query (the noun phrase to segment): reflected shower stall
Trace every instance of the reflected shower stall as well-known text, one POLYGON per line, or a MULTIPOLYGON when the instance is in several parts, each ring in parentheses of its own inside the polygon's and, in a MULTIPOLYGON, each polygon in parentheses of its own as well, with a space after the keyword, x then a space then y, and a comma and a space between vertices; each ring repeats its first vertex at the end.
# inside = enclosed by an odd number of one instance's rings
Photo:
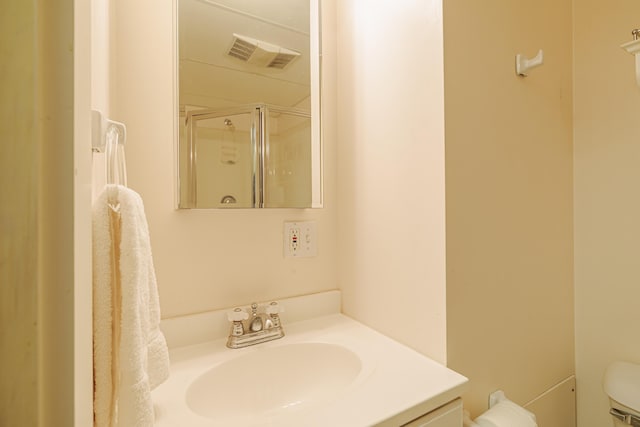
POLYGON ((312 189, 311 116, 307 111, 264 104, 252 104, 238 107, 185 111, 181 116, 179 168, 180 181, 179 208, 197 208, 312 207, 312 189))

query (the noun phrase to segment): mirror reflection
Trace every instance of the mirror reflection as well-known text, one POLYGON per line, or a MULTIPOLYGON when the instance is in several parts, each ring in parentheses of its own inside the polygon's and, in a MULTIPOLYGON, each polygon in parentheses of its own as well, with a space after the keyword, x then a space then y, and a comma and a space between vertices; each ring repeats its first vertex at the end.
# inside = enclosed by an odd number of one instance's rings
POLYGON ((178 88, 179 110, 179 208, 244 208, 267 207, 300 208, 321 207, 321 162, 319 106, 319 5, 317 0, 178 0, 178 23, 179 75, 178 88))

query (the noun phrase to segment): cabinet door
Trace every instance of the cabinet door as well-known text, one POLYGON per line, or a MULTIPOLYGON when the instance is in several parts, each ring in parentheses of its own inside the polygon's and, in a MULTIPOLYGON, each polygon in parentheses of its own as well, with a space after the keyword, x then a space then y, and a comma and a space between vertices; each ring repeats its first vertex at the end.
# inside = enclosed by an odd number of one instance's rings
POLYGON ((462 399, 457 399, 407 424, 402 427, 462 427, 463 423, 462 404, 462 399))

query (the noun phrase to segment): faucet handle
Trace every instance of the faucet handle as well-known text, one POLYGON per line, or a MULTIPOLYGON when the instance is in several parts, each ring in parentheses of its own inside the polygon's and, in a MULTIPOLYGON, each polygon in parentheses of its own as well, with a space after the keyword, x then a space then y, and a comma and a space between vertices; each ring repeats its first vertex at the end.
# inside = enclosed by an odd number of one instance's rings
POLYGON ((280 313, 281 313, 285 310, 275 301, 274 301, 265 307, 265 312, 270 315, 274 315, 280 313))
POLYGON ((233 310, 228 312, 227 314, 228 320, 233 322, 240 321, 248 319, 249 316, 247 312, 241 308, 238 307, 233 310))

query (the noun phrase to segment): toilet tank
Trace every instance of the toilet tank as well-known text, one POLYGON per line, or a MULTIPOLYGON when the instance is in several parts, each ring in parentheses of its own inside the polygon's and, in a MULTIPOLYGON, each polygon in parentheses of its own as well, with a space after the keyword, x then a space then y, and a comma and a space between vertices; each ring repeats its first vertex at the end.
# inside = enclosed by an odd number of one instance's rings
POLYGON ((612 401, 612 415, 616 416, 614 412, 617 409, 621 409, 625 413, 631 410, 631 414, 635 417, 640 416, 640 365, 627 362, 614 362, 606 370, 603 382, 605 391, 612 401))

